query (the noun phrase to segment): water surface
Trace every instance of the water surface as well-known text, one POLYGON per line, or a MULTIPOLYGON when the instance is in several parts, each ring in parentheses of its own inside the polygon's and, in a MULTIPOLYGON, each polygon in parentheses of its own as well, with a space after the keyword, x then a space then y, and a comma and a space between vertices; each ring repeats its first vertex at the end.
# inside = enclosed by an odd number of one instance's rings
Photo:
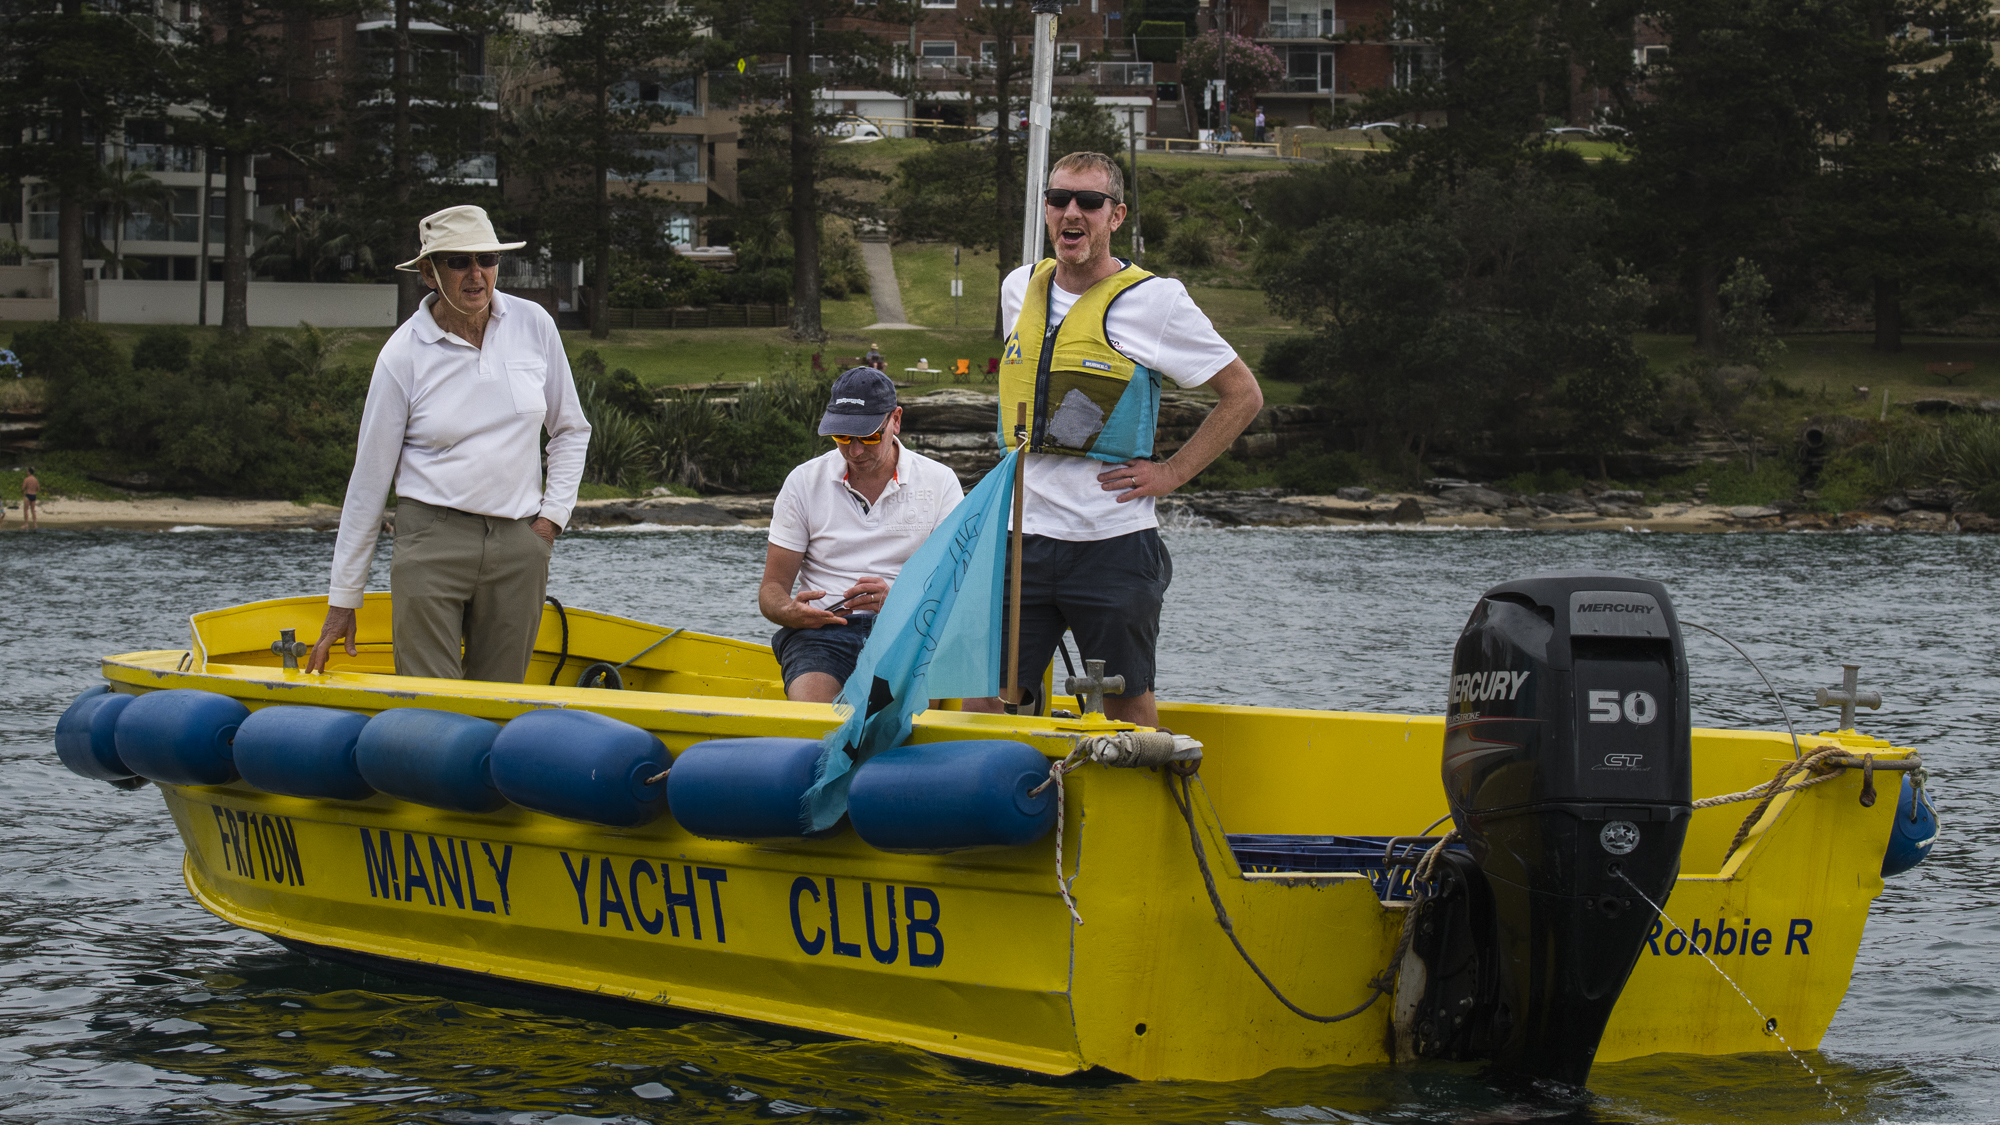
MULTIPOLYGON (((2000 538, 1837 535, 1564 535, 1525 532, 1171 531, 1177 573, 1163 622, 1161 694, 1184 700, 1436 713, 1442 708, 1451 641, 1480 592, 1492 583, 1542 569, 1610 568, 1667 582, 1685 619, 1717 628, 1745 647, 1786 695, 1803 732, 1831 725, 1803 705, 1850 660, 1888 702, 1861 729, 1925 751, 1946 829, 1932 862, 1893 881, 1874 907, 1851 988, 1821 1050, 1806 1055, 1822 1087, 1785 1056, 1655 1057, 1596 1068, 1592 1100, 1579 1104, 1497 1087, 1468 1065, 1287 1071, 1240 1083, 1135 1083, 1112 1079, 1040 1079, 891 1046, 829 1039, 727 1021, 434 990, 307 959, 215 919, 189 900, 179 874, 182 847, 154 790, 126 794, 71 776, 54 761, 54 721, 108 652, 185 647, 189 612, 262 598, 323 591, 333 536, 306 532, 50 532, 0 535, 0 667, 7 669, 0 721, 0 1119, 12 1121, 665 1122, 801 1117, 851 1121, 1081 1122, 1986 1121, 2000 1119, 2000 897, 1993 875, 2000 837, 1982 815, 2000 799, 1988 714, 2000 698, 1993 639, 2000 626, 2000 538)), ((757 532, 598 532, 564 538, 555 557, 550 591, 570 604, 737 637, 767 637, 753 602, 765 548, 757 532)), ((1696 723, 1779 728, 1776 706, 1742 658, 1703 633, 1688 633, 1696 723)), ((372 585, 386 589, 386 549, 372 585)))

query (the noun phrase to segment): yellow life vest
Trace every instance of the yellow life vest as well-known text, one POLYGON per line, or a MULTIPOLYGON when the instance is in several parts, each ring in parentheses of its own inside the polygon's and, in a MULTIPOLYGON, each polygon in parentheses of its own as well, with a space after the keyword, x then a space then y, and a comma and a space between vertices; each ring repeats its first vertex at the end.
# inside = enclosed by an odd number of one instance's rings
POLYGON ((1086 456, 1110 463, 1151 457, 1159 410, 1161 375, 1118 352, 1108 341, 1105 322, 1114 300, 1155 275, 1129 263, 1082 294, 1053 332, 1049 330, 1055 261, 1047 258, 1034 267, 1015 327, 1006 342, 998 374, 1000 444, 1003 449, 1013 449, 1019 404, 1028 404, 1028 452, 1086 456))

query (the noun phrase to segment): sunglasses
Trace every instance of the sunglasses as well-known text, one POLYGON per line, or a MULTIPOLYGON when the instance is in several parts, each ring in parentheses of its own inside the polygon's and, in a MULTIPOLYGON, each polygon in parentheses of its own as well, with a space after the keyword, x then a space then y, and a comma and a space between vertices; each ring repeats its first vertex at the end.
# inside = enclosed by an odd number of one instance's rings
POLYGON ((471 268, 475 261, 480 268, 494 268, 500 260, 500 254, 491 252, 478 254, 460 254, 448 256, 433 256, 431 260, 435 263, 439 263, 449 270, 462 272, 471 268))
POLYGON ((1113 197, 1104 192, 1089 190, 1074 191, 1069 189, 1045 189, 1045 201, 1049 206, 1061 209, 1066 208, 1073 199, 1081 209, 1087 211, 1097 211, 1108 202, 1114 202, 1113 197))
POLYGON ((884 438, 883 429, 879 429, 871 435, 857 438, 849 435, 836 434, 830 435, 833 441, 839 445, 844 446, 857 441, 866 446, 878 445, 884 438))

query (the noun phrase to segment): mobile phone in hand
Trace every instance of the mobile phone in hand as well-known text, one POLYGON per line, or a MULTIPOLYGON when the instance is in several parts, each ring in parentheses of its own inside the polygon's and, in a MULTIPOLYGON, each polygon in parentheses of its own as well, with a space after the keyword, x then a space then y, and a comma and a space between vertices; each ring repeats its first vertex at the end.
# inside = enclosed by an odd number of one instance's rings
POLYGON ((830 606, 824 608, 826 612, 838 614, 849 602, 865 595, 868 591, 863 591, 844 598, 830 606))

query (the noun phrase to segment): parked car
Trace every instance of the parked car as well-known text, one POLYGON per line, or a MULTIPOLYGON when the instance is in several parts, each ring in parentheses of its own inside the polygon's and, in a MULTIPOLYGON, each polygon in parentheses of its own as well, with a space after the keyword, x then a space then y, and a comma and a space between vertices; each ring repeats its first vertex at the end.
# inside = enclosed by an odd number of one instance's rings
POLYGON ((862 118, 842 118, 831 127, 831 135, 841 139, 841 143, 868 143, 882 139, 884 135, 874 123, 862 118))
POLYGON ((1409 123, 1390 120, 1385 120, 1365 124, 1354 127, 1363 131, 1371 130, 1424 129, 1424 125, 1417 123, 1409 123))
POLYGON ((1585 127, 1558 127, 1544 130, 1544 135, 1561 139, 1580 140, 1591 140, 1596 139, 1597 135, 1593 129, 1585 127))

